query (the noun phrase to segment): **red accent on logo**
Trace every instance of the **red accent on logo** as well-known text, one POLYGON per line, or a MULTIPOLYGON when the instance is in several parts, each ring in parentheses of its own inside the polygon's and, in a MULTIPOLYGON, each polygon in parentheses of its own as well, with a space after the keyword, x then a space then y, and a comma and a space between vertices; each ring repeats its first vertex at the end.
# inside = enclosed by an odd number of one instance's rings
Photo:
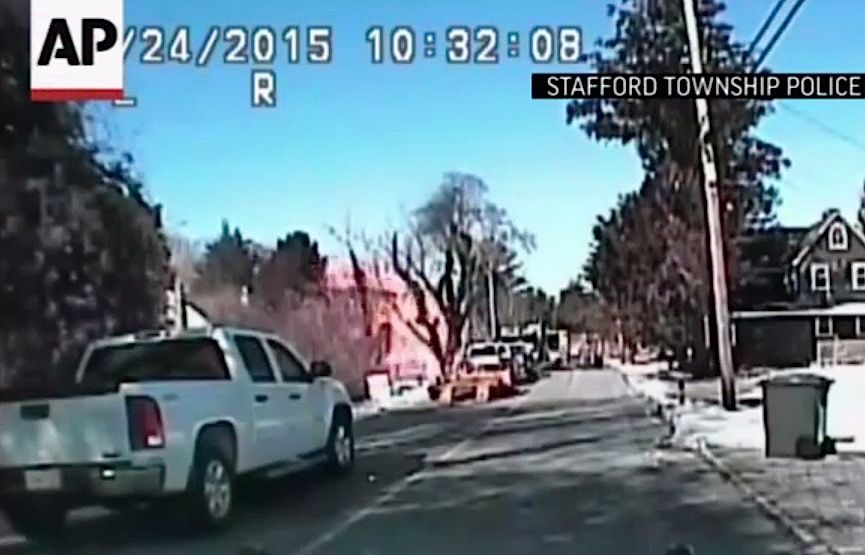
POLYGON ((124 98, 124 94, 123 89, 31 89, 31 101, 36 102, 54 102, 77 101, 102 100, 120 100, 124 98))

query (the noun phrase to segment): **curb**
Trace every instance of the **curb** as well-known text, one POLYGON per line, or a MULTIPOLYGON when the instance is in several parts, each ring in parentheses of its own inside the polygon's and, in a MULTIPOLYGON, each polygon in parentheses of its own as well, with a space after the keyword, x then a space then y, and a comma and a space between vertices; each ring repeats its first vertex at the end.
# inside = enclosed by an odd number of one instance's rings
POLYGON ((632 381, 629 375, 624 372, 613 363, 610 367, 617 372, 625 383, 626 387, 638 397, 646 402, 651 407, 653 415, 658 416, 662 422, 669 426, 675 426, 675 410, 671 410, 671 406, 663 403, 653 398, 633 385, 632 381))
POLYGON ((703 439, 698 439, 695 447, 687 448, 697 453, 704 462, 744 494, 746 498, 753 502, 765 515, 781 527, 786 533, 794 538, 803 548, 803 553, 810 555, 842 555, 842 552, 832 546, 817 535, 796 522, 768 497, 758 492, 751 486, 737 473, 720 460, 711 450, 703 439))
MULTIPOLYGON (((801 546, 803 555, 843 555, 843 552, 834 547, 816 534, 796 522, 768 497, 758 492, 737 473, 720 460, 711 450, 703 438, 697 438, 696 441, 684 444, 670 437, 672 443, 682 449, 696 453, 704 463, 739 490, 747 499, 754 503, 763 514, 779 526, 801 546)), ((671 426, 675 426, 675 407, 668 406, 645 394, 633 385, 629 376, 614 365, 612 367, 619 373, 628 388, 649 404, 655 414, 659 415, 662 421, 671 426)))

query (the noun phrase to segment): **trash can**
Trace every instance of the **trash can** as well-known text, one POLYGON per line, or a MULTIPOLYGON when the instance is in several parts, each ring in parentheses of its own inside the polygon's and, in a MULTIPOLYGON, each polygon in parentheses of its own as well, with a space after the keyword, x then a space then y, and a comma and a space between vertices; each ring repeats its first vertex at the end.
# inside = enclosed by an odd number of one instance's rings
POLYGON ((825 453, 826 439, 826 421, 828 392, 833 380, 814 374, 792 374, 773 377, 761 382, 763 393, 763 415, 765 438, 765 453, 767 457, 804 458, 814 459, 823 457, 825 453))

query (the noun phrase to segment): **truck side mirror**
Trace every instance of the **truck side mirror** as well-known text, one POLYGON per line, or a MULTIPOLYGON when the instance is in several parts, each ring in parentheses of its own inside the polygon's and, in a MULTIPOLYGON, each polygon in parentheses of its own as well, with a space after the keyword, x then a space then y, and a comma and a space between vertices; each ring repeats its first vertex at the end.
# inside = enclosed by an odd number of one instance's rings
POLYGON ((314 361, 311 365, 311 372, 312 376, 316 378, 321 377, 330 377, 332 374, 332 368, 328 362, 324 361, 314 361))

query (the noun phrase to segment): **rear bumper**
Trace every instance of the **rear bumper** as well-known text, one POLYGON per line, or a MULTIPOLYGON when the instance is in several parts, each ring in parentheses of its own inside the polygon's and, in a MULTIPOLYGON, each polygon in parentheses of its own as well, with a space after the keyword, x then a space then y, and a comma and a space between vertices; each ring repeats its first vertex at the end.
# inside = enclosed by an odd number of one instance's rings
POLYGON ((67 497, 71 500, 88 500, 153 497, 162 494, 165 478, 165 470, 162 465, 136 466, 126 463, 115 463, 111 464, 41 466, 32 467, 0 468, 0 496, 45 495, 67 497), (26 475, 29 470, 56 470, 60 477, 59 487, 28 489, 26 475))

